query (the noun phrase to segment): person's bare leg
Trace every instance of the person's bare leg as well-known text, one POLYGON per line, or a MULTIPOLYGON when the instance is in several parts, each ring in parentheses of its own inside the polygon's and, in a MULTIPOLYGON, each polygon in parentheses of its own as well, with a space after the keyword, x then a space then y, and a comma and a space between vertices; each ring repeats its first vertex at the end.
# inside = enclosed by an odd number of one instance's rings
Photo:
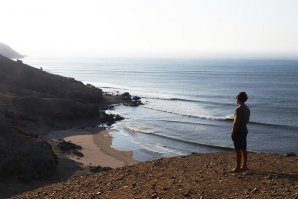
POLYGON ((240 150, 237 150, 236 153, 236 161, 237 165, 233 170, 233 172, 237 172, 240 171, 241 160, 242 154, 240 150))
POLYGON ((247 164, 247 157, 248 155, 246 150, 242 150, 242 154, 244 162, 243 160, 243 164, 241 169, 246 170, 248 169, 247 164))

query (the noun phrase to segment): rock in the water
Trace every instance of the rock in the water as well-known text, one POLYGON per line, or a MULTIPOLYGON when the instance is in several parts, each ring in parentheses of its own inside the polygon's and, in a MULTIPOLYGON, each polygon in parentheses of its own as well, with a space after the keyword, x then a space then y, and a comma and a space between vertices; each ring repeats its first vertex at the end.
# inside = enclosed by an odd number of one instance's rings
POLYGON ((110 126, 116 122, 117 121, 123 120, 125 118, 117 114, 108 114, 104 112, 100 112, 100 122, 109 126, 110 126))
POLYGON ((126 92, 122 94, 121 97, 124 101, 125 99, 125 101, 124 105, 127 106, 136 106, 143 105, 142 101, 141 103, 141 98, 137 96, 133 96, 133 97, 127 92, 126 92))
POLYGON ((131 99, 131 95, 127 92, 125 92, 121 95, 122 99, 131 99))

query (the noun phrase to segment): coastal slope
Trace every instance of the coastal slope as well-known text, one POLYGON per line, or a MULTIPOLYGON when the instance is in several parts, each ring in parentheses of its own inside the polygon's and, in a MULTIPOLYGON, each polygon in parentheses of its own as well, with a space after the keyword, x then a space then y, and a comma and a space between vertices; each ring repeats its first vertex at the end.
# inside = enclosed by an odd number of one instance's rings
POLYGON ((177 198, 198 198, 202 199, 217 198, 233 198, 237 199, 246 198, 298 198, 298 158, 295 156, 291 157, 287 157, 274 154, 263 154, 249 153, 249 165, 251 170, 235 173, 230 172, 234 163, 234 153, 226 152, 221 153, 205 154, 194 154, 187 156, 183 156, 156 160, 111 170, 96 174, 92 174, 74 177, 64 182, 49 185, 11 198, 107 198, 111 199, 126 198, 166 198, 170 199, 177 198))
POLYGON ((0 159, 0 179, 5 185, 5 180, 15 177, 23 182, 27 182, 36 179, 43 179, 52 176, 56 171, 58 162, 57 157, 52 148, 42 137, 51 130, 94 125, 99 124, 104 118, 99 119, 99 114, 100 110, 114 103, 120 103, 122 99, 115 96, 104 96, 102 90, 90 85, 85 85, 81 82, 74 79, 48 73, 40 69, 34 68, 21 62, 12 60, 0 55, 0 159))

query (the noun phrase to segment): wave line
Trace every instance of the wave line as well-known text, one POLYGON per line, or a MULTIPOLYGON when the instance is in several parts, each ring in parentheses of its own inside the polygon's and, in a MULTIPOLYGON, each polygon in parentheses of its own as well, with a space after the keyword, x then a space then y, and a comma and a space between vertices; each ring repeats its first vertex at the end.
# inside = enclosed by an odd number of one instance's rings
POLYGON ((193 102, 204 103, 208 104, 221 105, 225 105, 234 106, 234 104, 232 103, 222 103, 218 102, 206 101, 201 100, 189 99, 180 98, 172 97, 167 98, 165 97, 152 97, 147 96, 143 98, 152 99, 162 100, 169 101, 176 101, 189 102, 193 102))
POLYGON ((126 127, 127 130, 133 133, 149 134, 150 135, 158 137, 163 138, 174 141, 179 142, 185 143, 188 144, 197 146, 206 147, 210 148, 223 150, 226 151, 232 151, 235 149, 225 146, 215 145, 203 143, 196 142, 185 140, 180 139, 167 136, 158 134, 157 133, 149 132, 144 131, 135 129, 133 128, 126 127))
MULTIPOLYGON (((169 113, 182 116, 193 118, 196 118, 206 120, 222 121, 229 122, 233 122, 234 120, 233 118, 227 117, 220 117, 204 115, 199 116, 197 115, 183 114, 171 111, 161 109, 157 108, 149 107, 150 106, 145 106, 146 108, 162 112, 169 113)), ((250 121, 248 125, 250 124, 255 125, 271 127, 285 128, 290 129, 297 130, 298 128, 298 126, 288 125, 278 124, 268 123, 264 122, 250 121)))

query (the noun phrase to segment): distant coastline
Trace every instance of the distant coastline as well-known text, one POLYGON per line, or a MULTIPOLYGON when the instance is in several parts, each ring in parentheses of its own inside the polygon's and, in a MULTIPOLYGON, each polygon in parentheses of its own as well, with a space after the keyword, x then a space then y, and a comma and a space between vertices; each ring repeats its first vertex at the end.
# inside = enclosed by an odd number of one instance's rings
POLYGON ((9 46, 5 44, 0 42, 0 55, 1 55, 10 59, 18 59, 25 58, 25 56, 20 54, 20 53, 17 52, 9 46))

